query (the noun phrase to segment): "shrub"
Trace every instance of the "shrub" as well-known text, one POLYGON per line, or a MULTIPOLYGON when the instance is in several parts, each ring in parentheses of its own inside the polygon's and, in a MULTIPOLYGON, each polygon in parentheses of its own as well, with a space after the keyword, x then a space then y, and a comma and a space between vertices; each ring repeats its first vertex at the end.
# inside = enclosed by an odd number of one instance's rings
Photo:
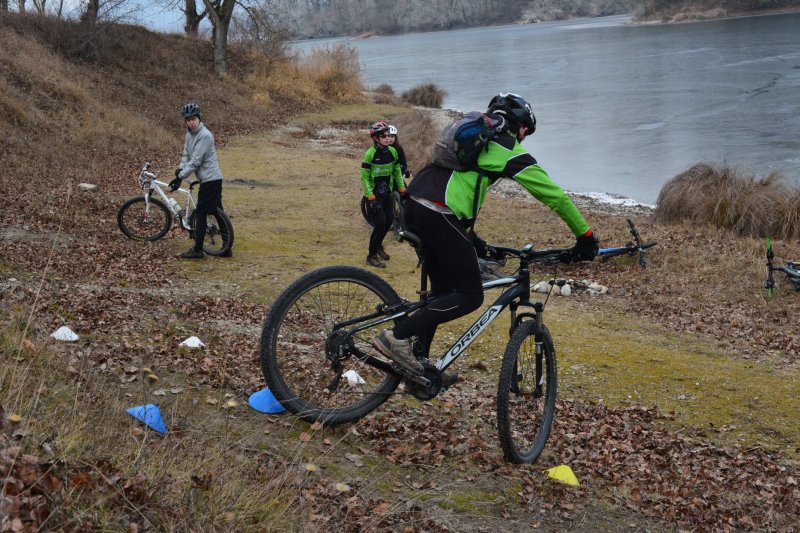
POLYGON ((344 44, 337 44, 333 46, 313 49, 303 62, 313 76, 318 87, 325 96, 340 102, 360 100, 364 88, 360 77, 360 66, 358 60, 357 50, 352 46, 344 44))
POLYGON ((403 92, 401 95, 402 100, 412 105, 433 108, 441 108, 444 101, 448 93, 432 83, 424 83, 403 92))
POLYGON ((697 164, 673 178, 661 189, 654 214, 656 221, 665 223, 690 222, 696 224, 706 224, 729 230, 740 236, 765 237, 770 236, 788 239, 800 236, 800 190, 788 187, 781 174, 774 172, 760 179, 727 165, 697 164))
POLYGON ((383 83, 373 89, 373 92, 392 96, 396 95, 394 90, 389 84, 383 83))
POLYGON ((414 110, 403 114, 393 119, 393 123, 398 129, 398 141, 402 146, 407 158, 409 168, 414 174, 428 163, 432 156, 433 146, 437 138, 439 131, 434 124, 430 114, 414 110))

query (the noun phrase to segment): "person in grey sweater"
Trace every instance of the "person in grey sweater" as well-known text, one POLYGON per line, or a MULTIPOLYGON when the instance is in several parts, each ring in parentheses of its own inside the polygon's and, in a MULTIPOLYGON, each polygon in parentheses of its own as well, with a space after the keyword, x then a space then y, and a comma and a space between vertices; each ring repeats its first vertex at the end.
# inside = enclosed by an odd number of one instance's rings
POLYGON ((203 246, 207 229, 207 215, 213 213, 222 208, 222 175, 216 154, 213 135, 201 121, 199 105, 193 103, 189 103, 183 106, 181 113, 187 128, 184 147, 180 167, 175 170, 175 179, 170 182, 170 191, 178 190, 182 181, 194 172, 200 183, 196 212, 195 243, 193 247, 185 252, 181 253, 178 257, 182 259, 200 259, 204 257, 203 246))

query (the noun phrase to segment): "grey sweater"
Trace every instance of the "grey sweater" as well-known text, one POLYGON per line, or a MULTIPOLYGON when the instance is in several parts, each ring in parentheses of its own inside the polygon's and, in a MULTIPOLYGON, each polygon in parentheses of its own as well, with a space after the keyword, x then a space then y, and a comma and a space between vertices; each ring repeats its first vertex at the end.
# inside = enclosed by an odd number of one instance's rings
POLYGON ((180 167, 181 168, 180 177, 185 179, 195 172, 198 179, 202 183, 223 179, 216 154, 213 135, 201 122, 195 132, 187 131, 180 167))

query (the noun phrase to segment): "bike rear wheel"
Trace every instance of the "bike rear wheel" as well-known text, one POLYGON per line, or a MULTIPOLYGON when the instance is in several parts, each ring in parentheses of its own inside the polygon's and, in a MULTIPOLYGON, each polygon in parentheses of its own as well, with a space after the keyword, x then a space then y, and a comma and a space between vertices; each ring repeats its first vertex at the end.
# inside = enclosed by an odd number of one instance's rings
POLYGON ((370 215, 368 207, 368 202, 367 198, 362 195, 361 197, 360 208, 362 216, 367 223, 372 227, 374 227, 374 224, 370 215))
POLYGON ((500 443, 506 460, 512 463, 527 464, 535 462, 542 452, 549 436, 555 413, 557 390, 557 370, 554 344, 546 326, 539 330, 533 319, 521 323, 515 330, 507 346, 501 367, 497 400, 497 414, 500 443))
POLYGON ((148 203, 143 195, 129 200, 120 207, 117 213, 117 222, 120 229, 127 237, 134 240, 153 241, 163 238, 168 233, 173 221, 172 214, 165 204, 157 199, 151 197, 148 203))
MULTIPOLYGON (((207 228, 203 246, 204 253, 214 256, 225 256, 230 255, 232 249, 234 238, 234 232, 232 224, 230 220, 223 210, 218 208, 216 212, 207 215, 207 228)), ((196 226, 196 211, 191 214, 190 225, 191 228, 190 235, 193 240, 194 237, 194 229, 196 226)))
POLYGON ((265 320, 261 338, 260 364, 267 384, 274 395, 286 409, 308 421, 321 421, 328 424, 341 424, 361 418, 386 401, 400 383, 400 377, 389 370, 388 364, 379 369, 363 360, 369 356, 382 359, 368 340, 377 334, 377 328, 354 334, 348 341, 347 332, 355 324, 336 326, 342 323, 375 314, 379 304, 394 305, 401 300, 391 286, 375 274, 356 267, 336 266, 315 270, 299 278, 277 298, 265 320))

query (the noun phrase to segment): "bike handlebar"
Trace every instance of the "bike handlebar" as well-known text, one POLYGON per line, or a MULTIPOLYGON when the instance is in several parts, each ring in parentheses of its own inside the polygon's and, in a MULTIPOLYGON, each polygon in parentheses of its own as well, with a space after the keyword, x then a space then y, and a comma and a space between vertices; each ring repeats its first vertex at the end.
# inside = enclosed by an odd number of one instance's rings
POLYGON ((501 259, 511 256, 517 257, 523 260, 538 259, 552 259, 567 263, 574 262, 578 259, 574 255, 572 248, 559 248, 538 250, 534 250, 532 244, 528 244, 521 249, 499 246, 490 246, 494 251, 502 256, 501 259))

